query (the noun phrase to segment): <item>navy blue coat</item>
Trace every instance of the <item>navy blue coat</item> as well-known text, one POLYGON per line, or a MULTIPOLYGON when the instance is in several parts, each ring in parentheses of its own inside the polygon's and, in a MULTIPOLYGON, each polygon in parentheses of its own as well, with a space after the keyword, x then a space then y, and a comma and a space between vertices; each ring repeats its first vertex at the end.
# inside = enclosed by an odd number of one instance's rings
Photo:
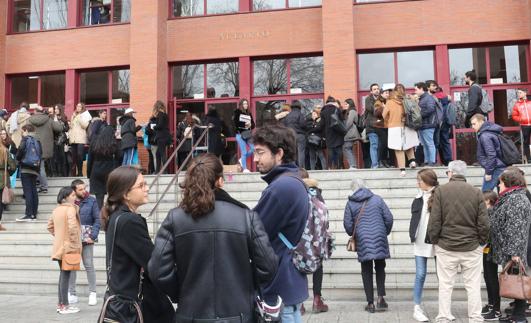
POLYGON ((485 170, 485 175, 492 175, 495 169, 505 168, 506 166, 501 159, 501 151, 500 142, 498 136, 502 133, 503 129, 500 125, 486 121, 485 120, 478 133, 477 156, 478 162, 485 170))
POLYGON ((421 110, 422 121, 422 125, 421 130, 425 129, 436 128, 438 121, 437 123, 436 103, 434 98, 427 92, 426 92, 420 96, 419 101, 419 106, 421 110))
POLYGON ((92 230, 91 239, 95 241, 97 240, 100 228, 100 210, 96 200, 93 196, 89 196, 79 202, 79 207, 80 221, 81 225, 88 225, 92 226, 92 230))
POLYGON ((390 233, 393 225, 393 217, 389 209, 381 197, 372 193, 369 189, 363 188, 358 190, 350 196, 345 208, 344 217, 344 227, 348 235, 351 235, 358 215, 364 202, 367 202, 356 229, 356 240, 358 259, 361 262, 372 260, 385 259, 390 258, 389 244, 387 237, 390 233))
POLYGON ((265 189, 254 210, 259 214, 272 246, 279 259, 277 275, 267 286, 263 286, 264 299, 271 304, 276 303, 277 294, 281 296, 285 305, 293 305, 301 303, 308 298, 308 289, 307 276, 299 272, 292 262, 292 257, 287 247, 277 235, 281 231, 293 245, 297 244, 301 237, 308 217, 309 209, 309 198, 305 187, 301 181, 290 176, 280 176, 285 173, 291 173, 298 176, 298 168, 294 163, 279 165, 261 178, 269 184, 265 189))

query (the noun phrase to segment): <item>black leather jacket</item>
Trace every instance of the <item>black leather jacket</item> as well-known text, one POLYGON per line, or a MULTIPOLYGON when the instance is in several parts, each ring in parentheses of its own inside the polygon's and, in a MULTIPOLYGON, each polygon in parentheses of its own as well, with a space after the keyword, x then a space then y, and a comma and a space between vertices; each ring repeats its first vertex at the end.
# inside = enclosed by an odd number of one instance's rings
POLYGON ((243 204, 231 198, 225 191, 218 189, 216 193, 215 209, 211 213, 196 220, 179 208, 171 210, 159 229, 155 241, 155 246, 148 267, 152 282, 178 303, 176 322, 211 322, 252 322, 254 287, 253 274, 250 259, 256 264, 256 280, 263 284, 270 281, 277 272, 278 260, 269 242, 268 237, 258 216, 243 204))

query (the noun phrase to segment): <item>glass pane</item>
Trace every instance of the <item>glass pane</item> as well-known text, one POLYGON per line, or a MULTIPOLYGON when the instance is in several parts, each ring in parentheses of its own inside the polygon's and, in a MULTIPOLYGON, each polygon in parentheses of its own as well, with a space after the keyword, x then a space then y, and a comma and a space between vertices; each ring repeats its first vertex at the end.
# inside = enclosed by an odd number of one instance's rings
POLYGON ((528 82, 525 46, 514 45, 512 46, 502 46, 489 48, 490 60, 490 75, 492 84, 507 83, 515 83, 528 82))
POLYGON ((468 93, 469 92, 466 91, 462 92, 454 92, 453 95, 452 100, 456 105, 457 111, 457 118, 455 126, 457 128, 465 128, 466 112, 468 105, 468 93))
POLYGON ((207 64, 207 98, 224 97, 234 97, 239 95, 239 62, 231 62, 227 63, 207 64))
POLYGON ((82 25, 90 25, 105 24, 110 23, 111 9, 111 0, 82 0, 82 25))
POLYGON ((108 73, 106 70, 101 72, 90 72, 80 73, 80 96, 81 102, 84 102, 86 104, 109 104, 108 73))
POLYGON ((299 102, 301 102, 303 108, 302 109, 302 113, 307 116, 311 113, 316 106, 322 107, 324 104, 324 100, 322 99, 299 99, 299 102))
POLYGON ((13 32, 21 32, 37 30, 41 30, 40 21, 40 15, 41 11, 40 4, 40 0, 23 0, 19 1, 14 1, 13 6, 13 32))
POLYGON ((58 74, 56 75, 47 75, 41 76, 41 100, 40 104, 44 107, 51 107, 57 104, 65 104, 65 74, 58 74))
POLYGON ((112 0, 114 1, 113 14, 113 21, 114 23, 118 23, 129 22, 130 20, 131 3, 130 1, 132 0, 112 0))
POLYGON ((67 0, 44 0, 43 21, 43 29, 50 29, 67 28, 67 0))
POLYGON ((231 103, 222 103, 208 104, 208 109, 215 108, 222 122, 222 132, 226 138, 235 136, 234 129, 233 120, 233 116, 234 112, 237 108, 238 103, 235 102, 231 103))
POLYGON ((283 94, 287 93, 287 67, 286 60, 282 59, 277 59, 275 60, 261 60, 253 62, 254 78, 254 95, 283 94))
POLYGON ((289 7, 292 8, 298 7, 313 6, 319 6, 323 3, 322 2, 321 0, 289 0, 289 7))
POLYGON ((294 94, 304 92, 309 92, 318 93, 324 91, 323 72, 323 57, 306 57, 304 58, 297 58, 291 59, 291 84, 290 93, 294 94))
POLYGON ((471 70, 475 70, 478 78, 478 83, 483 84, 487 84, 485 48, 463 48, 461 49, 450 49, 449 52, 450 78, 451 85, 465 85, 464 77, 466 72, 471 70))
POLYGON ((512 114, 512 108, 517 101, 517 94, 515 89, 511 89, 507 90, 494 90, 493 95, 494 113, 495 123, 505 127, 510 126, 518 126, 518 123, 512 120, 511 116, 512 114))
POLYGON ((20 103, 25 102, 29 104, 37 104, 38 98, 38 76, 33 76, 29 77, 26 76, 22 77, 12 77, 11 80, 12 95, 11 100, 11 108, 16 109, 19 107, 20 103))
POLYGON ((177 121, 176 125, 177 127, 179 123, 184 120, 186 113, 190 112, 195 117, 197 123, 198 119, 200 124, 203 119, 204 121, 205 111, 205 103, 203 102, 191 102, 189 103, 178 103, 176 113, 176 117, 177 115, 176 121, 177 121))
POLYGON ((174 17, 204 15, 204 0, 174 0, 173 5, 173 13, 174 17))
POLYGON ((277 9, 281 9, 286 7, 286 3, 285 0, 253 0, 253 10, 256 11, 268 10, 277 9))
POLYGON ((118 103, 129 102, 130 96, 130 70, 116 70, 112 72, 112 103, 118 103))
POLYGON ((361 89, 368 90, 371 84, 376 83, 380 84, 387 83, 391 83, 395 82, 394 67, 394 53, 378 53, 374 54, 358 54, 359 68, 359 88, 361 89))
POLYGON ((434 79, 434 56, 433 51, 414 51, 410 52, 397 52, 398 76, 398 82, 410 88, 414 86, 415 83, 422 81, 434 79))
POLYGON ((457 160, 465 161, 468 165, 472 165, 477 163, 477 137, 475 132, 468 132, 464 133, 456 133, 456 154, 457 160))
POLYGON ((239 10, 239 0, 207 0, 207 14, 220 14, 238 12, 239 10))
POLYGON ((110 125, 114 126, 115 128, 118 123, 118 118, 122 117, 124 114, 125 108, 114 108, 110 109, 110 125))
POLYGON ((204 65, 200 64, 201 65, 181 65, 173 67, 173 96, 177 98, 192 99, 196 98, 199 99, 204 98, 204 65))
POLYGON ((275 120, 275 115, 281 111, 282 104, 286 102, 285 100, 277 100, 273 101, 260 101, 256 102, 256 127, 260 127, 265 125, 278 123, 276 119, 275 120))

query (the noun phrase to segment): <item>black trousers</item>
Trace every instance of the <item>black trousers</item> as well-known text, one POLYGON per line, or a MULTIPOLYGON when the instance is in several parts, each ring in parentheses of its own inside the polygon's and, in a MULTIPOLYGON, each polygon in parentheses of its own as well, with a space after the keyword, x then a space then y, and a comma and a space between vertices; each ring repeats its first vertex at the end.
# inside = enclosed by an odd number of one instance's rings
POLYGON ((384 128, 375 128, 376 132, 378 136, 379 145, 378 146, 378 158, 379 162, 384 161, 388 163, 391 164, 391 159, 390 154, 391 156, 388 146, 388 129, 384 128))
POLYGON ((64 145, 55 145, 54 143, 54 153, 52 161, 52 171, 51 173, 53 177, 66 177, 70 174, 66 171, 67 169, 66 154, 64 150, 64 145))
POLYGON ((385 296, 385 269, 386 263, 384 258, 379 260, 361 262, 362 276, 363 283, 367 301, 370 305, 374 303, 374 297, 373 274, 373 262, 376 273, 376 280, 377 290, 378 296, 385 296))
POLYGON ((71 144, 72 164, 73 162, 72 176, 83 176, 82 170, 83 166, 84 153, 85 151, 84 144, 71 144))
POLYGON ((488 304, 493 306, 495 311, 500 311, 500 296, 499 292, 498 269, 498 264, 491 261, 487 260, 487 254, 483 254, 483 264, 484 278, 486 285, 488 297, 488 304))
MULTIPOLYGON (((159 143, 158 146, 158 148, 156 152, 156 156, 157 165, 155 165, 155 171, 158 173, 167 161, 166 151, 167 145, 163 143, 159 143)), ((165 173, 167 173, 166 170, 165 173)))
POLYGON ((321 265, 313 274, 313 294, 315 295, 322 296, 321 292, 322 290, 323 272, 323 268, 322 263, 321 265))
POLYGON ((524 153, 527 159, 527 163, 531 163, 531 157, 529 145, 530 145, 531 127, 531 126, 523 126, 521 127, 522 131, 524 148, 524 153))

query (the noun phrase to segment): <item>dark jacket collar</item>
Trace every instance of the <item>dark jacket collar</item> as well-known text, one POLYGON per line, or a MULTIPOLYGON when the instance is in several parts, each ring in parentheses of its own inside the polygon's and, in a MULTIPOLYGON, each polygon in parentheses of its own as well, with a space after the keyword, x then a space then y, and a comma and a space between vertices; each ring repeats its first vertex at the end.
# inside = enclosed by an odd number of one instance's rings
POLYGON ((466 180, 465 176, 461 175, 452 175, 452 176, 449 181, 459 181, 466 182, 466 180))
POLYGON ((227 192, 222 189, 217 189, 214 191, 215 195, 215 199, 216 201, 220 201, 227 202, 233 204, 242 208, 248 209, 248 207, 244 204, 236 200, 230 196, 227 192))
POLYGON ((268 173, 262 177, 263 180, 269 184, 270 184, 279 176, 286 172, 293 172, 296 174, 298 171, 298 167, 293 161, 292 163, 284 164, 279 165, 275 167, 268 173))

